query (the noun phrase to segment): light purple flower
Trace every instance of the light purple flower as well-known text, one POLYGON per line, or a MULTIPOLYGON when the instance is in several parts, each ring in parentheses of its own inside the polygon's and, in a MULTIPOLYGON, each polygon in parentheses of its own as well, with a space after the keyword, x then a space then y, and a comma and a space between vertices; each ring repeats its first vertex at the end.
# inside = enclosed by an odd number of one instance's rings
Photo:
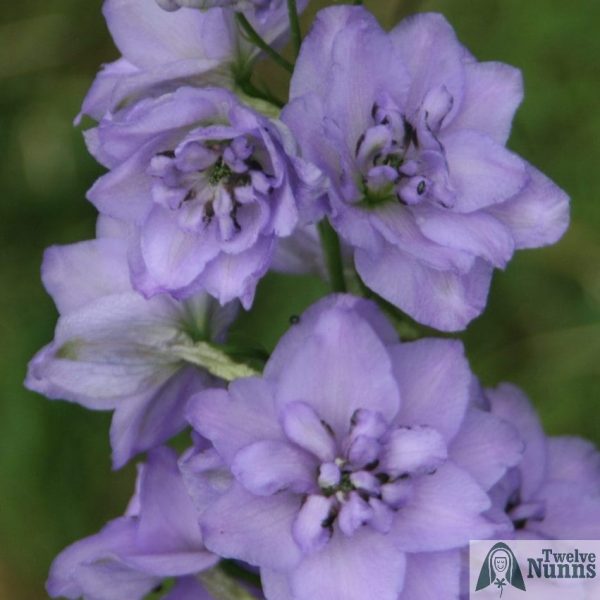
POLYGON ((290 104, 284 109, 283 119, 296 135, 305 157, 326 172, 332 184, 329 199, 332 225, 354 249, 355 267, 366 285, 422 323, 444 330, 460 330, 484 310, 493 267, 504 268, 515 249, 536 247, 555 242, 568 225, 568 197, 536 169, 505 148, 514 112, 523 98, 521 72, 505 64, 490 62, 479 63, 457 40, 453 30, 440 14, 420 14, 407 19, 387 34, 364 8, 345 6, 322 10, 304 43, 291 83, 290 104))
POLYGON ((211 597, 194 581, 189 577, 213 566, 219 559, 204 548, 195 510, 183 484, 177 465, 177 457, 171 449, 159 448, 149 452, 147 463, 139 469, 136 490, 125 515, 108 523, 99 533, 75 543, 63 551, 53 562, 46 589, 52 597, 66 597, 74 600, 82 597, 86 600, 137 600, 142 598, 168 577, 182 578, 165 600, 181 600, 192 597, 190 592, 195 591, 197 600, 207 600, 211 597))
MULTIPOLYGON (((96 78, 84 101, 81 112, 98 120, 108 112, 112 112, 143 97, 154 97, 183 85, 218 85, 234 87, 236 78, 246 73, 260 52, 240 34, 232 10, 216 8, 205 12, 187 9, 171 13, 164 12, 153 0, 105 0, 103 12, 112 37, 122 56, 116 61, 105 65, 96 78)), ((265 40, 272 43, 280 39, 288 29, 287 11, 283 7, 256 17, 248 17, 265 40)))
POLYGON ((470 402, 472 378, 459 341, 430 339, 399 344, 395 331, 371 303, 348 296, 331 296, 311 307, 281 340, 265 368, 264 377, 235 380, 227 390, 203 391, 191 400, 187 415, 195 430, 212 442, 215 448, 203 453, 190 452, 180 467, 199 510, 205 543, 213 552, 259 566, 269 599, 285 598, 283 590, 288 589, 295 600, 349 600, 369 598, 397 600, 404 584, 406 567, 418 553, 441 552, 464 546, 469 539, 491 535, 495 527, 481 515, 491 504, 485 490, 519 459, 514 431, 506 438, 499 419, 480 420, 470 402), (481 479, 477 461, 463 461, 464 453, 481 453, 488 469, 481 479), (493 434, 487 438, 479 430, 481 425, 493 434))
POLYGON ((544 433, 535 410, 521 390, 509 384, 504 384, 495 389, 486 391, 493 413, 513 424, 518 430, 526 445, 522 461, 503 478, 493 489, 491 495, 494 503, 491 515, 504 527, 503 536, 530 539, 598 539, 600 535, 600 454, 593 444, 580 438, 567 436, 547 437, 544 433))
MULTIPOLYGON (((454 462, 469 473, 483 489, 489 490, 502 478, 508 469, 517 465, 521 460, 524 447, 517 430, 510 424, 491 414, 482 389, 473 377, 470 389, 470 399, 466 414, 460 429, 449 448, 449 454, 454 462)), ((407 554, 403 588, 397 600, 459 600, 468 559, 468 549, 457 550, 411 553, 407 554)), ((200 507, 208 505, 226 486, 223 472, 216 469, 219 462, 214 449, 187 459, 183 464, 184 478, 200 507), (203 473, 205 484, 199 485, 198 473, 203 473)), ((289 583, 289 578, 280 573, 263 570, 263 582, 267 598, 277 600, 294 600, 289 583)), ((494 529, 493 537, 504 529, 501 525, 494 529)))
POLYGON ((197 295, 182 303, 165 296, 147 300, 132 289, 129 277, 124 239, 102 238, 67 246, 55 246, 46 250, 42 270, 42 277, 47 290, 53 297, 61 315, 57 325, 53 342, 41 350, 30 363, 25 386, 52 399, 69 400, 95 410, 114 410, 111 434, 114 467, 121 467, 135 454, 163 443, 185 427, 183 410, 188 397, 203 388, 217 384, 217 379, 183 359, 197 341, 222 340, 225 330, 236 314, 235 304, 222 309, 206 295, 197 295))
POLYGON ((101 213, 130 224, 133 230, 129 251, 130 266, 135 287, 148 297, 165 291, 180 299, 203 290, 218 298, 222 304, 239 297, 246 308, 251 305, 257 282, 269 268, 277 239, 288 236, 305 220, 316 220, 320 208, 312 199, 319 189, 320 173, 295 156, 295 143, 284 125, 260 115, 242 104, 228 91, 215 88, 205 89, 181 88, 174 93, 143 101, 101 121, 87 136, 90 151, 111 171, 93 185, 88 196, 101 213))

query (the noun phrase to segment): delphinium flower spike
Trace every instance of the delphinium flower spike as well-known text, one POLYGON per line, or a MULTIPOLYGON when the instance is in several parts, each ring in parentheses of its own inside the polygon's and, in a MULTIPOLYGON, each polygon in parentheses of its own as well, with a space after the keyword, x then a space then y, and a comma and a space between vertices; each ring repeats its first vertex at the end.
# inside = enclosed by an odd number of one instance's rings
POLYGON ((600 536, 600 453, 583 439, 546 437, 528 399, 511 385, 485 390, 471 371, 460 340, 427 338, 409 342, 398 338, 400 310, 422 324, 448 331, 461 330, 484 310, 493 269, 506 267, 515 250, 554 243, 569 225, 568 198, 552 181, 506 147, 513 117, 523 95, 521 73, 506 64, 476 61, 441 14, 418 14, 386 33, 364 7, 337 6, 320 11, 304 43, 298 18, 308 0, 105 0, 103 13, 122 58, 101 69, 81 109, 98 124, 84 133, 89 152, 107 169, 87 194, 100 213, 96 239, 46 250, 41 276, 60 313, 54 340, 31 361, 25 385, 47 396, 114 413, 110 435, 116 469, 145 451, 134 496, 124 516, 64 550, 52 565, 48 586, 50 596, 89 600, 140 600, 153 591, 165 600, 367 600, 456 600, 465 597, 465 555, 469 539, 600 536), (256 288, 270 270, 327 275, 333 291, 355 290, 372 299, 333 293, 293 318, 271 354, 247 364, 235 343, 225 340, 241 308, 253 311, 256 288), (274 60, 279 76, 292 77, 288 104, 254 76, 258 59, 274 60), (179 456, 168 444, 188 426, 192 427, 192 446, 179 456), (290 38, 292 53, 281 47, 290 38))

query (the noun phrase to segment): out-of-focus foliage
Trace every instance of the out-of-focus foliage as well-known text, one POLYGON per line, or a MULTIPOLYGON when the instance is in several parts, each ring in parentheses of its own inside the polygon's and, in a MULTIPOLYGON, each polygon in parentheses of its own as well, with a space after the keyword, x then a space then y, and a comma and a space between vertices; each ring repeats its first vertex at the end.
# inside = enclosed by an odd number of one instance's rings
MULTIPOLYGON (((84 199, 85 191, 101 170, 85 152, 80 131, 70 125, 98 65, 117 57, 100 14, 100 2, 25 0, 3 4, 0 14, 0 250, 0 390, 0 599, 38 600, 47 597, 42 586, 51 558, 65 545, 98 529, 104 521, 121 513, 130 492, 134 468, 110 473, 107 415, 92 413, 67 403, 50 402, 22 388, 27 361, 37 349, 51 339, 56 313, 39 280, 39 266, 43 248, 54 243, 68 243, 93 236, 94 212, 84 199)), ((509 379, 523 387, 537 405, 549 433, 578 434, 600 442, 600 368, 600 118, 597 67, 600 44, 595 25, 600 21, 600 4, 591 0, 485 0, 373 0, 365 2, 386 25, 415 10, 441 10, 454 25, 462 41, 481 59, 501 60, 523 68, 526 84, 526 100, 516 119, 511 146, 567 189, 573 198, 570 233, 554 248, 519 253, 505 273, 496 274, 487 312, 463 334, 473 366, 487 385, 509 379)), ((235 334, 272 347, 290 318, 325 290, 318 282, 269 276, 260 288, 255 315, 242 317, 235 334)), ((262 77, 272 82, 275 72, 262 68, 262 77)), ((307 20, 323 2, 313 2, 307 20)))

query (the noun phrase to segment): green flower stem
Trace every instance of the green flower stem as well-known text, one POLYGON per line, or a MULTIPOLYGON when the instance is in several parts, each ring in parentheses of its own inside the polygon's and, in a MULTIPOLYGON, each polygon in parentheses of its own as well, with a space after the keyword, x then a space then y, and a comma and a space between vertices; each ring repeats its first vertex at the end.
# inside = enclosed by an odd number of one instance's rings
POLYGON ((289 17, 291 37, 295 55, 298 56, 300 50, 302 39, 297 7, 296 0, 287 0, 288 13, 289 17))
POLYGON ((346 292, 346 285, 344 277, 342 257, 339 239, 335 231, 327 219, 322 219, 318 225, 318 229, 320 237, 331 286, 333 291, 338 292, 346 292))
POLYGON ((208 592, 217 600, 255 600, 255 596, 251 594, 235 580, 230 577, 218 567, 202 572, 198 577, 201 582, 208 592))
POLYGON ((217 566, 229 577, 248 584, 258 589, 261 589, 261 579, 259 575, 246 569, 236 562, 234 560, 222 559, 217 566))
POLYGON ((247 36, 252 43, 262 50, 280 66, 292 74, 294 68, 293 64, 286 59, 267 43, 254 28, 245 16, 241 13, 237 13, 236 16, 238 23, 247 36))
POLYGON ((242 78, 236 81, 236 83, 245 95, 251 98, 267 104, 267 107, 264 107, 259 108, 260 112, 269 114, 271 112, 275 111, 277 116, 284 105, 284 102, 267 91, 262 90, 252 83, 250 78, 242 78), (270 110, 265 110, 267 108, 270 110))
POLYGON ((260 372, 246 364, 237 362, 233 360, 222 350, 217 347, 206 342, 199 341, 192 345, 185 345, 175 346, 171 348, 172 352, 181 359, 189 363, 196 365, 205 369, 212 374, 227 381, 232 381, 238 378, 255 376, 260 374, 260 372))

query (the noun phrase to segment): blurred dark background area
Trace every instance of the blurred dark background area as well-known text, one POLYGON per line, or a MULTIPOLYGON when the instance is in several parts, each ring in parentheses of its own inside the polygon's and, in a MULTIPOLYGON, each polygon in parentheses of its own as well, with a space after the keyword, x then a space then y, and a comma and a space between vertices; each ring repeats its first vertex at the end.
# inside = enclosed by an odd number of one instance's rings
MULTIPOLYGON (((39 269, 43 249, 50 244, 75 242, 93 236, 95 213, 83 196, 102 169, 86 154, 80 130, 71 123, 100 64, 117 57, 100 12, 101 2, 75 0, 3 2, 0 18, 0 275, 0 599, 37 600, 46 597, 43 585, 52 557, 68 543, 96 531, 106 520, 122 513, 132 488, 134 466, 111 473, 108 437, 109 416, 63 402, 50 402, 22 387, 28 359, 52 337, 57 312, 40 284, 39 269)), ((523 387, 538 407, 548 433, 581 435, 600 443, 600 172, 600 78, 597 71, 600 58, 600 4, 591 0, 485 0, 373 0, 365 2, 388 28, 411 11, 440 10, 452 22, 461 40, 482 60, 500 60, 522 68, 526 84, 526 99, 516 119, 510 146, 564 187, 572 196, 572 223, 568 234, 555 247, 519 253, 506 270, 496 274, 487 311, 463 335, 475 371, 488 386, 508 379, 523 387)), ((323 292, 322 286, 313 281, 269 276, 259 290, 255 314, 243 317, 239 327, 270 348, 293 315, 323 292)), ((313 1, 304 28, 318 7, 330 3, 313 1)))

